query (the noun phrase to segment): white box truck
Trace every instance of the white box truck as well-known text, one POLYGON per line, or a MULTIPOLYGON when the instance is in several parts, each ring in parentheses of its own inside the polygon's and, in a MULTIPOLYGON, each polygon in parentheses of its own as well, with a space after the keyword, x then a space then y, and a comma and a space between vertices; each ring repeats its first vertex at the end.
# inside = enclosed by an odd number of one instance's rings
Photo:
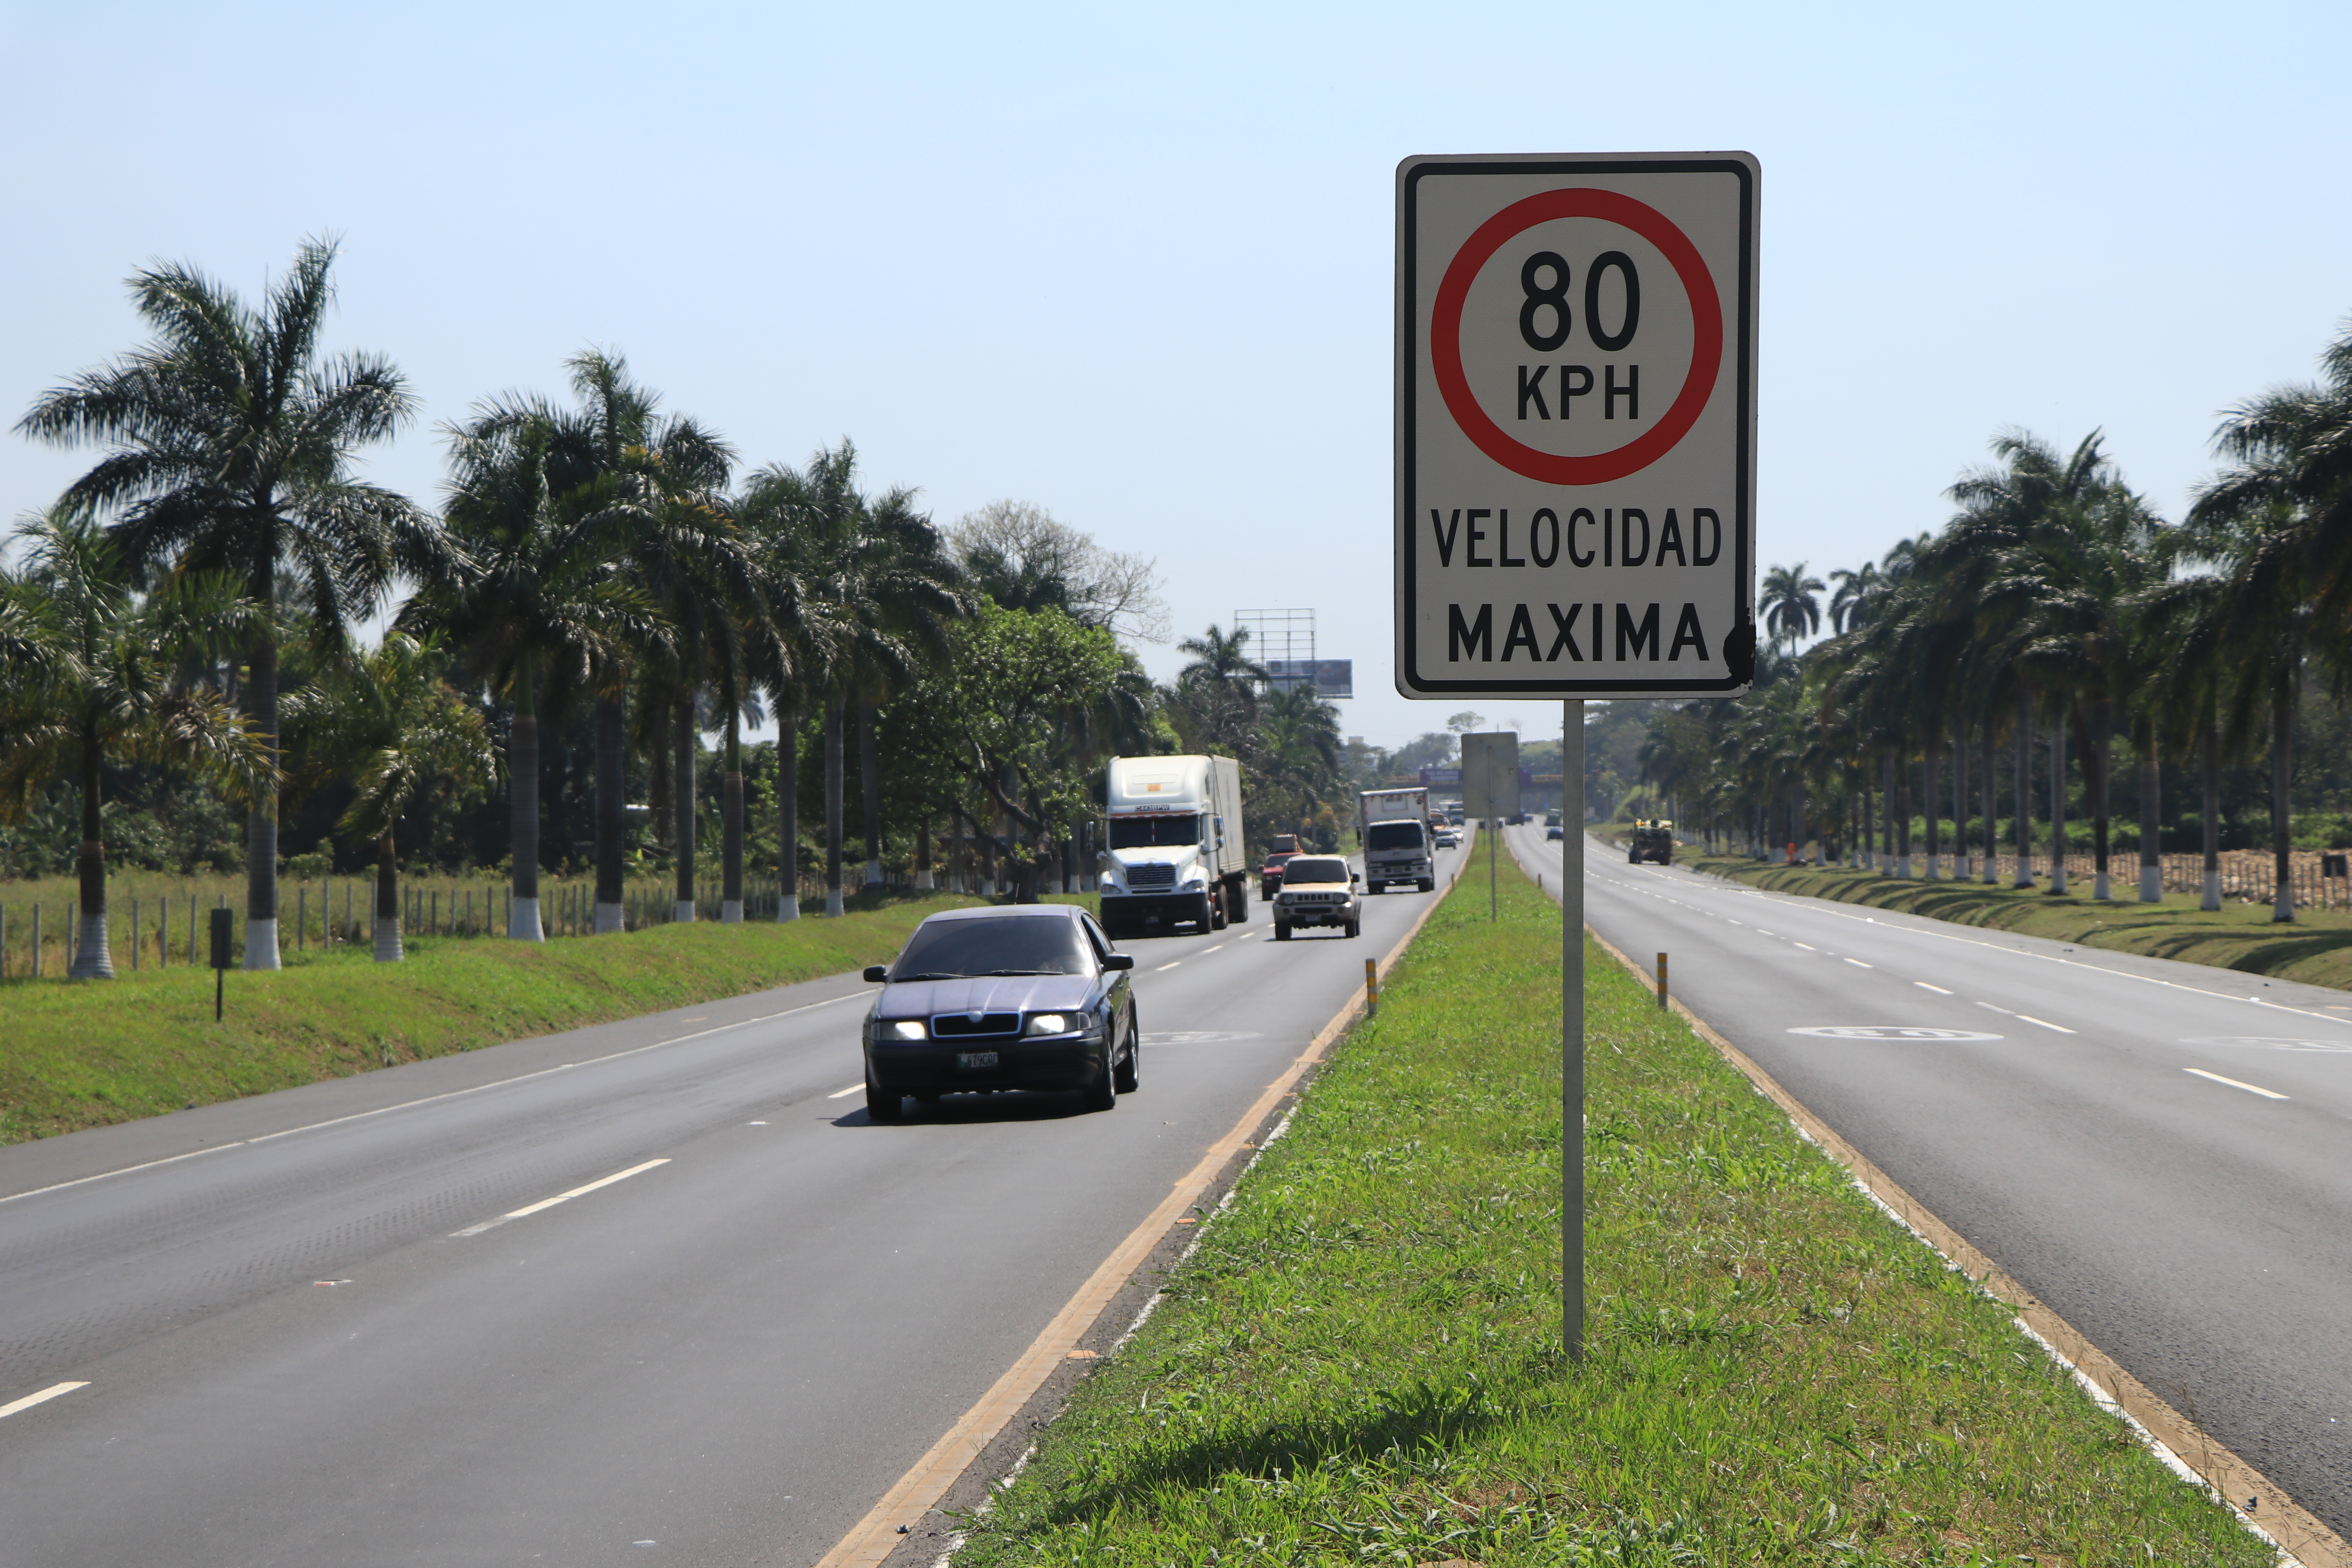
POLYGON ((1424 892, 1434 890, 1433 839, 1429 825, 1429 790, 1424 786, 1361 792, 1359 798, 1358 836, 1364 860, 1363 877, 1368 892, 1378 894, 1392 884, 1410 882, 1424 892))
POLYGON ((1106 791, 1107 830, 1099 873, 1101 923, 1113 939, 1167 931, 1189 924, 1201 935, 1248 919, 1249 865, 1237 762, 1226 757, 1192 755, 1113 758, 1108 764, 1106 791))

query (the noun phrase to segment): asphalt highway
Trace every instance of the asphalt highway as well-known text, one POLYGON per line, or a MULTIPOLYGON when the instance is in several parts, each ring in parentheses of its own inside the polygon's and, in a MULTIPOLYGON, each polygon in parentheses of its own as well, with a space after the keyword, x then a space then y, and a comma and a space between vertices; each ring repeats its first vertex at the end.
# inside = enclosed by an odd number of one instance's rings
POLYGON ((1340 1008, 1429 900, 1402 893, 1368 899, 1360 940, 1307 931, 1280 947, 1254 892, 1250 921, 1215 934, 1129 941, 1144 1048, 1140 1089, 1107 1113, 1081 1113, 1075 1096, 954 1097, 882 1127, 864 1114, 856 1029, 873 989, 851 975, 0 1151, 0 1559, 14 1568, 142 1563, 206 1565, 814 1563, 1020 1354, 1071 1294, 1340 1008))
MULTIPOLYGON (((1586 920, 1602 937, 1646 966, 1665 951, 1674 993, 1917 1198, 2154 1390, 2342 1534, 2352 1533, 2352 994, 1757 889, 1675 868, 1628 865, 1623 851, 1587 839, 1586 920)), ((1538 826, 1507 830, 1522 863, 1558 877, 1561 850, 1538 826)))

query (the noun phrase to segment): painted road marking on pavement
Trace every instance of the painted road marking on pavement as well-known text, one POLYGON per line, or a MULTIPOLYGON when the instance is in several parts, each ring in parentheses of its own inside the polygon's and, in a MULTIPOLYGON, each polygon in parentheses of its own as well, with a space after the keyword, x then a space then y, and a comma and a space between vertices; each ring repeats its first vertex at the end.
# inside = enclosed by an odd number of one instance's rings
POLYGON ((149 1169, 210 1153, 422 1106, 526 1081, 554 1073, 623 1058, 659 1048, 837 1004, 867 994, 861 991, 669 1038, 591 1058, 381 1108, 232 1142, 6 1195, 0 1195, 0 1205, 149 1169))
POLYGON ((86 1381, 62 1382, 0 1406, 0 1418, 4 1418, 70 1392, 89 1385, 86 1381))
POLYGON ((1222 942, 1202 951, 1203 955, 1221 950, 1226 943, 1222 942))
POLYGON ((2013 1015, 2021 1020, 2053 1031, 2073 1034, 2078 1032, 2070 1028, 2021 1014, 2013 1015))
POLYGON ((1825 1026, 1793 1027, 1786 1032, 1795 1035, 1826 1038, 1904 1041, 1953 1042, 1998 1041, 2004 1037, 1980 1031, 1927 1026, 1879 1025, 1875 1026, 1825 1026))
POLYGON ((1180 966, 1182 961, 1179 960, 1157 967, 1156 972, 1164 972, 1180 966))
POLYGON ((2263 1037, 2194 1037, 2184 1039, 2182 1043, 2200 1046, 2214 1046, 2336 1054, 2352 1053, 2352 1042, 2263 1037))
POLYGON ((1793 944, 1800 948, 1808 951, 1819 951, 1809 944, 1799 942, 1793 944))
POLYGON ((829 1100, 844 1098, 859 1091, 865 1087, 862 1081, 824 1096, 829 1100))
POLYGON ((452 1234, 453 1238, 477 1235, 507 1222, 535 1214, 671 1162, 667 1156, 651 1160, 575 1188, 452 1234))
POLYGON ((1848 957, 1843 960, 1852 964, 1868 969, 1874 968, 1874 965, 1848 957))
MULTIPOLYGON (((2184 1071, 2215 1082, 2243 1090, 2274 1100, 2284 1100, 2290 1099, 2287 1095, 2200 1068, 2188 1067, 2184 1071)), ((5 1410, 0 1410, 0 1415, 7 1414, 5 1410)))
POLYGON ((1928 983, 1915 981, 1914 984, 1941 994, 1951 995, 1953 992, 1928 983))

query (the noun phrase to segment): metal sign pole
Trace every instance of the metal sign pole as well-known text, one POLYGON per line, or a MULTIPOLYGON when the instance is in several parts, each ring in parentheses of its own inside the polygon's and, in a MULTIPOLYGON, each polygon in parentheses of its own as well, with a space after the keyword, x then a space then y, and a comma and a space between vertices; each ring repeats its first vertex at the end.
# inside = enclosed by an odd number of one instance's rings
POLYGON ((1561 836, 1563 846, 1561 903, 1563 912, 1562 975, 1562 1302, 1564 1347, 1570 1361, 1581 1361, 1584 1315, 1584 1020, 1583 868, 1584 768, 1583 700, 1572 697, 1563 701, 1561 836))

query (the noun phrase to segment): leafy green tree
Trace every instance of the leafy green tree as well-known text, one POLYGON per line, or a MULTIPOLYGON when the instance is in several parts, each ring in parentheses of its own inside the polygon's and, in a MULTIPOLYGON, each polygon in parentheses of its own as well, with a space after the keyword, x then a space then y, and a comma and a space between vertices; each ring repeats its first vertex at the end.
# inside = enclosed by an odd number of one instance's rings
MULTIPOLYGON (((721 438, 690 416, 661 415, 659 396, 632 379, 625 356, 614 351, 591 348, 565 362, 576 405, 567 409, 538 396, 506 396, 482 405, 473 427, 485 437, 537 425, 545 430, 548 488, 560 497, 594 490, 602 506, 626 517, 625 551, 608 563, 608 571, 644 588, 677 625, 679 610, 699 611, 710 578, 740 578, 730 530, 718 525, 713 498, 725 488, 735 454, 721 438)), ((593 661, 590 678, 594 704, 594 931, 617 931, 623 925, 623 822, 628 731, 626 704, 633 676, 653 710, 652 743, 656 750, 676 743, 664 722, 685 705, 691 731, 691 691, 683 694, 673 643, 667 637, 643 647, 619 645, 593 661)), ((688 908, 691 911, 691 852, 685 855, 688 908)), ((740 791, 740 745, 730 749, 740 791)), ((691 805, 691 784, 680 794, 691 805)))
MULTIPOLYGON (((445 556, 430 518, 401 496, 355 479, 352 461, 361 448, 389 439, 414 416, 415 400, 399 373, 380 355, 323 353, 319 341, 331 297, 332 243, 310 241, 259 309, 249 308, 224 285, 178 263, 144 269, 130 280, 136 307, 155 335, 150 343, 38 397, 17 428, 33 438, 59 446, 106 445, 109 454, 67 490, 66 500, 115 517, 119 551, 143 582, 177 573, 231 572, 256 605, 273 605, 283 580, 330 637, 378 603, 397 572, 433 569, 445 556)), ((278 968, 276 800, 266 794, 253 798, 247 818, 247 969, 278 968)), ((278 744, 278 636, 268 616, 252 623, 241 689, 247 719, 268 746, 278 744)))
POLYGON ((0 628, 17 656, 0 662, 0 821, 19 820, 54 779, 73 776, 80 787, 79 934, 71 975, 110 979, 106 863, 102 828, 101 767, 109 762, 143 761, 188 769, 217 786, 257 799, 276 791, 279 776, 270 745, 215 692, 184 679, 182 659, 249 634, 263 614, 226 573, 190 573, 142 598, 116 543, 86 507, 62 502, 20 525, 16 537, 27 550, 23 575, 0 578, 0 628))
POLYGON ((400 629, 415 634, 441 633, 473 673, 510 707, 508 768, 512 865, 509 936, 518 940, 544 940, 538 907, 540 794, 540 712, 542 696, 569 697, 590 689, 600 665, 664 640, 667 630, 644 590, 607 568, 626 552, 637 510, 623 503, 610 477, 559 490, 551 477, 554 430, 543 420, 515 421, 490 408, 467 426, 449 430, 452 475, 446 514, 452 540, 463 553, 425 577, 397 619, 400 629))
POLYGON ((445 658, 437 637, 415 638, 394 630, 376 648, 357 650, 327 667, 317 680, 286 698, 286 715, 302 725, 304 737, 298 783, 315 786, 332 778, 349 778, 357 789, 339 825, 345 833, 376 844, 377 872, 372 926, 373 955, 378 963, 403 961, 404 948, 398 889, 397 829, 402 818, 437 790, 470 795, 496 779, 499 770, 497 749, 481 715, 443 680, 445 658))
POLYGON ((1822 619, 1819 595, 1825 588, 1823 582, 1809 574, 1805 562, 1791 568, 1776 565, 1766 572, 1759 604, 1766 626, 1775 641, 1792 651, 1798 640, 1818 632, 1822 619))

